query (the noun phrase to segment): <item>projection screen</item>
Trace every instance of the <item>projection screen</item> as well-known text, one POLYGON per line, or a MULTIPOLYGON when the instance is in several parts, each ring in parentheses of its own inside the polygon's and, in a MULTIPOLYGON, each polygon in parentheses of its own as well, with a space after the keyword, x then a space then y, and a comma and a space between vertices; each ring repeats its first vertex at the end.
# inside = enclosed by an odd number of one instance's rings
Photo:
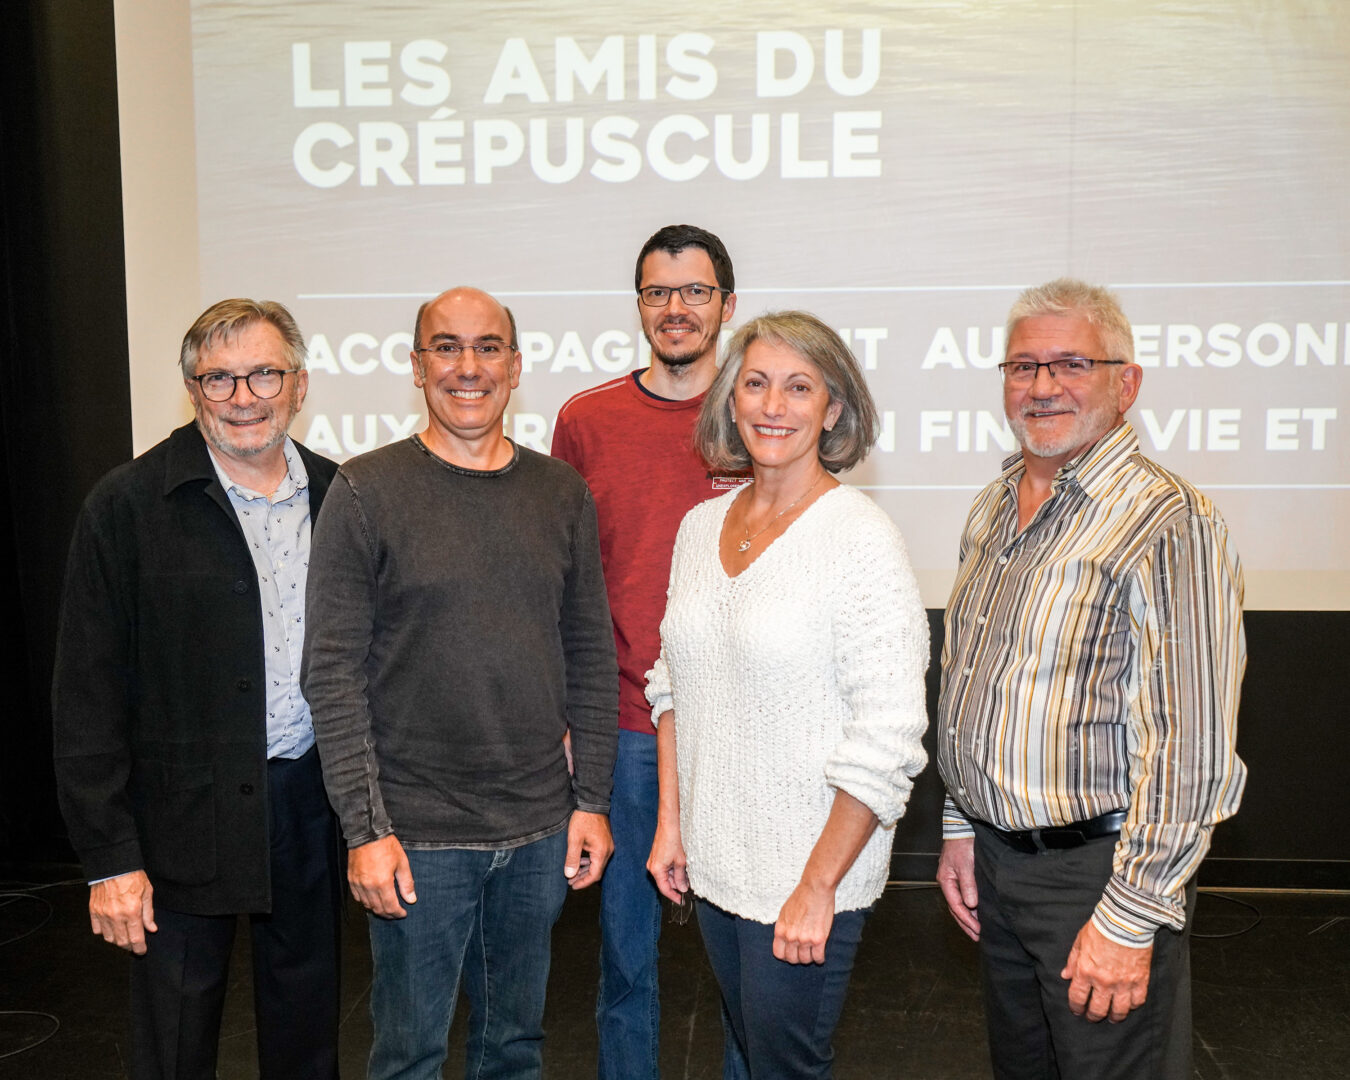
POLYGON ((310 343, 311 394, 291 433, 338 460, 418 431, 424 421, 408 358, 416 306, 452 284, 480 285, 513 307, 526 368, 504 423, 518 443, 546 451, 556 410, 573 393, 647 364, 631 283, 640 244, 661 225, 692 221, 721 235, 735 260, 739 322, 767 309, 807 308, 840 329, 862 361, 885 422, 875 453, 851 474, 901 525, 930 607, 944 606, 967 507, 1015 445, 999 408, 1003 317, 1020 288, 1068 273, 1114 287, 1134 325, 1144 387, 1131 418, 1147 454, 1210 492, 1229 522, 1245 561, 1249 607, 1311 610, 1350 607, 1350 453, 1346 437, 1350 356, 1350 6, 1326 0, 855 3, 621 4, 371 2, 246 0, 137 0, 116 5, 136 451, 191 414, 173 367, 180 335, 205 304, 230 295, 276 299, 290 306, 310 343))

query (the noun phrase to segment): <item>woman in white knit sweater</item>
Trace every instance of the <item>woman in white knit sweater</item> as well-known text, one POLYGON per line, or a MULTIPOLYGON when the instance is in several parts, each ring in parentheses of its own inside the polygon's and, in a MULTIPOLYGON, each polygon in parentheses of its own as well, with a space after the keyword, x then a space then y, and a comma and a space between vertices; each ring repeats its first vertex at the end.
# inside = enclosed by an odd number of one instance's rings
POLYGON ((702 408, 695 435, 696 446, 714 468, 753 468, 754 483, 695 507, 684 519, 676 542, 660 658, 647 680, 659 741, 660 811, 649 867, 662 893, 675 902, 695 893, 700 926, 729 1016, 727 1070, 761 1078, 830 1076, 831 1044, 865 916, 885 887, 895 824, 926 758, 920 742, 926 723, 923 677, 928 658, 928 625, 901 535, 871 499, 831 475, 862 460, 878 435, 878 417, 857 362, 835 332, 810 314, 785 311, 760 317, 739 329, 702 408))

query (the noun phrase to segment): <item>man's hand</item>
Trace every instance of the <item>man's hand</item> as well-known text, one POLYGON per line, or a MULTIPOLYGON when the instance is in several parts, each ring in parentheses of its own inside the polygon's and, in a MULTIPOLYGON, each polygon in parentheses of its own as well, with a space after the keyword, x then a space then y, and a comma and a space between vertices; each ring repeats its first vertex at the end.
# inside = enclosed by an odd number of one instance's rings
POLYGON ((687 857, 683 844, 678 822, 672 827, 665 826, 659 817, 653 844, 646 866, 660 893, 673 903, 679 905, 690 888, 687 873, 687 857))
POLYGON ((1070 1011, 1095 1022, 1109 1017, 1112 1022, 1123 1021, 1130 1011, 1146 1001, 1153 945, 1141 949, 1118 944, 1103 936, 1089 920, 1078 933, 1060 977, 1070 981, 1068 996, 1070 1011))
POLYGON ((835 890, 825 888, 812 888, 800 881, 783 906, 774 927, 773 953, 776 958, 791 964, 824 963, 826 943, 833 923, 835 890))
POLYGON ((108 942, 139 955, 145 954, 147 950, 146 933, 156 932, 152 899, 153 887, 144 871, 138 870, 101 881, 91 886, 89 906, 92 932, 101 936, 108 942))
POLYGON ((400 897, 409 904, 416 903, 415 885, 407 856, 400 842, 392 834, 350 849, 348 853, 348 877, 351 893, 360 904, 375 915, 384 918, 404 918, 408 914, 400 902, 400 897))
POLYGON ((613 843, 607 815, 577 810, 570 817, 568 829, 568 845, 563 872, 573 890, 584 888, 599 880, 613 851, 613 843))
POLYGON ((974 871, 974 837, 944 841, 942 846, 936 878, 953 917, 965 933, 975 942, 980 939, 980 925, 978 913, 978 895, 974 871))

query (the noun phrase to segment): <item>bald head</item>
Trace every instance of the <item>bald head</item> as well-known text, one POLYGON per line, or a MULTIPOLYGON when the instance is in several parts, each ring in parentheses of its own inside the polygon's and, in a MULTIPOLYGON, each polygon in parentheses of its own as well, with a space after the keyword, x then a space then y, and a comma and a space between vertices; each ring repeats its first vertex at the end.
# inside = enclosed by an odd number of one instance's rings
POLYGON ((517 329, 514 316, 510 309, 482 290, 471 287, 460 286, 448 290, 421 305, 417 313, 414 332, 414 349, 424 348, 426 344, 422 339, 422 333, 427 314, 433 309, 444 314, 453 322, 455 313, 473 310, 475 314, 481 313, 485 304, 500 310, 509 332, 503 334, 504 340, 513 348, 517 347, 517 329))

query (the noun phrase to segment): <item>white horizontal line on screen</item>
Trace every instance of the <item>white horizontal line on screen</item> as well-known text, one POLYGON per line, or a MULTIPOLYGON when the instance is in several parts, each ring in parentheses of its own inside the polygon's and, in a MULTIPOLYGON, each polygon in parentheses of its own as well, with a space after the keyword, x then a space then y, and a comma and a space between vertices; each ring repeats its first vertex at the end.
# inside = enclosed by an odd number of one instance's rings
MULTIPOLYGON (((819 295, 861 293, 883 294, 984 292, 989 291, 1018 292, 1027 286, 1021 284, 979 284, 969 285, 834 286, 830 287, 762 287, 736 290, 740 295, 763 294, 802 294, 819 295)), ((1303 281, 1173 282, 1141 283, 1113 283, 1108 287, 1119 290, 1140 289, 1256 288, 1350 287, 1350 280, 1311 280, 1303 281)), ((621 297, 634 295, 630 289, 579 289, 575 290, 500 290, 493 295, 505 298, 621 297)), ((299 293, 296 298, 304 300, 341 300, 430 299, 436 294, 424 292, 337 292, 333 293, 299 293)))
MULTIPOLYGON (((1193 486, 1203 491, 1218 490, 1306 490, 1310 491, 1333 490, 1350 490, 1350 483, 1340 484, 1213 484, 1202 482, 1192 482, 1193 486)), ((858 490, 869 491, 981 491, 988 485, 981 484, 967 485, 917 485, 854 485, 858 490)))

